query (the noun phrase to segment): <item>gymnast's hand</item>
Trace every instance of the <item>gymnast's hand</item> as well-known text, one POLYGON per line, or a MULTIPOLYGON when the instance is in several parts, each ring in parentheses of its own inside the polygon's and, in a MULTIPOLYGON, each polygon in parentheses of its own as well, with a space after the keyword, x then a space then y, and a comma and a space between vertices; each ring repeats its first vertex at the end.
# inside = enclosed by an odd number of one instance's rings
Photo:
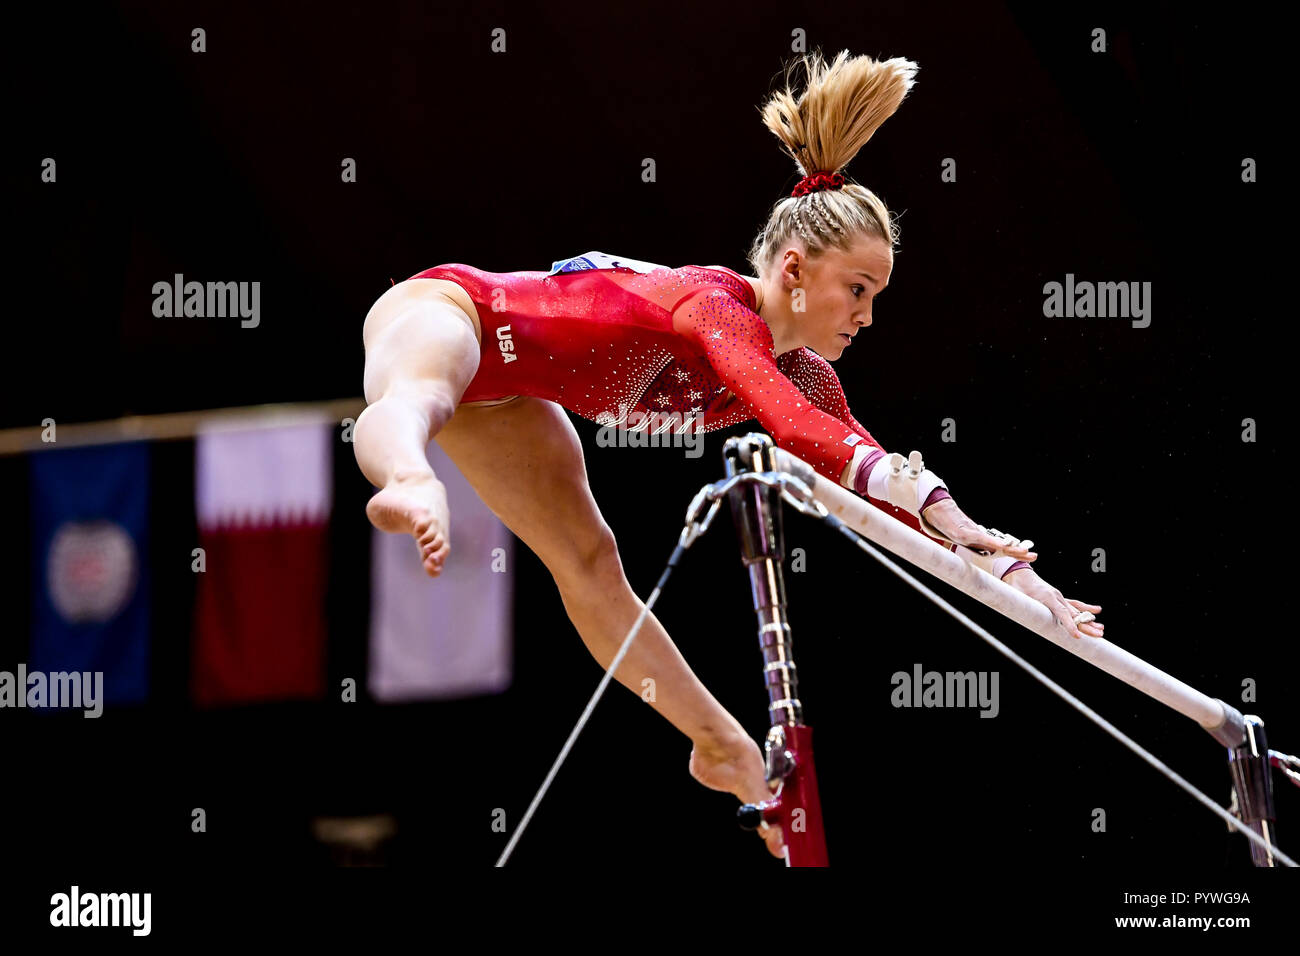
POLYGON ((1101 611, 1101 606, 1087 604, 1077 600, 1064 598, 1062 592, 1050 585, 1029 568, 1020 568, 1004 576, 1003 581, 1045 605, 1075 638, 1086 636, 1104 638, 1104 625, 1089 618, 1077 623, 1075 619, 1086 612, 1089 616, 1101 611))
MULTIPOLYGON (((707 744, 697 742, 690 757, 690 773, 698 781, 710 789, 733 793, 743 803, 759 803, 772 799, 772 793, 766 782, 765 763, 757 745, 748 735, 743 733, 724 742, 707 744)), ((782 827, 764 824, 755 832, 764 839, 769 852, 777 858, 784 859, 782 827)))
POLYGON ((1028 562, 1034 562, 1038 555, 1012 536, 997 537, 963 513, 952 498, 945 498, 924 509, 921 513, 925 519, 951 541, 977 551, 1006 555, 1028 562))

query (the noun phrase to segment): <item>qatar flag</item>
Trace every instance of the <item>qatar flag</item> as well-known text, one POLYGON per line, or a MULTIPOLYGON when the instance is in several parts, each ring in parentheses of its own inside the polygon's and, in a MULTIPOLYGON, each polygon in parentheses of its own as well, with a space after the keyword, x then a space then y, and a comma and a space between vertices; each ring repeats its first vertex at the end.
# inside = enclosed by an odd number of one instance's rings
POLYGON ((335 432, 332 422, 284 422, 215 424, 201 429, 196 439, 196 508, 203 567, 198 574, 191 679, 193 701, 198 707, 266 701, 322 698, 325 690, 327 631, 325 599, 328 575, 328 522, 332 498, 332 450, 335 432))

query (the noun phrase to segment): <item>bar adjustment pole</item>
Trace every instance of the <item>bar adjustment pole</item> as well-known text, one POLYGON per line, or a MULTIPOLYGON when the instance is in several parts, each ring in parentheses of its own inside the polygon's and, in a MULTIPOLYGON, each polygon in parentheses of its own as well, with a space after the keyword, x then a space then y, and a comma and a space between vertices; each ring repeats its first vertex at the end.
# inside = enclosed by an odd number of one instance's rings
MULTIPOLYGON (((767 782, 776 791, 770 801, 742 806, 737 814, 741 825, 753 830, 763 822, 782 825, 788 866, 827 866, 828 862, 813 756, 812 729, 804 724, 789 624, 786 618, 786 597, 782 569, 784 554, 783 513, 780 488, 752 481, 737 483, 728 494, 743 561, 749 576, 754 607, 757 617, 771 725, 765 741, 767 782)), ((755 433, 726 441, 723 453, 727 478, 748 472, 774 472, 774 445, 769 436, 755 433)))

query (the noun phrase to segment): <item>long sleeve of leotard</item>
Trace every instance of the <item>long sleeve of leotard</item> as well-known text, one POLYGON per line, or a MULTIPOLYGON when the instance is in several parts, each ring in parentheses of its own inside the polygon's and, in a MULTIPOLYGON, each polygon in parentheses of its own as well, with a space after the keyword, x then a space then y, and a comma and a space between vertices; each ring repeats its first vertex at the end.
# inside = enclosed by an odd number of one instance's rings
MULTIPOLYGON (((873 446, 884 449, 851 414, 842 385, 830 364, 826 359, 809 349, 803 348, 779 356, 778 364, 786 373, 791 382, 821 410, 844 422, 868 439, 873 446)), ((887 502, 868 495, 862 495, 872 504, 925 535, 916 516, 887 502)), ((1014 570, 1031 567, 1026 561, 1016 561, 1002 573, 1003 578, 1014 570)), ((927 534, 932 540, 950 550, 955 550, 955 545, 927 534)))
POLYGON ((784 354, 778 358, 777 364, 797 388, 819 409, 835 418, 866 439, 867 443, 876 447, 882 447, 862 424, 851 414, 841 382, 829 362, 821 356, 805 347, 784 354))
MULTIPOLYGON (((884 451, 883 447, 851 414, 841 382, 828 361, 807 347, 781 355, 779 365, 785 369, 791 382, 821 410, 843 422, 865 437, 871 445, 884 451)), ((914 515, 883 500, 867 495, 862 495, 872 504, 916 530, 924 533, 918 520, 914 515)))
MULTIPOLYGON (((802 458, 823 475, 837 483, 859 444, 882 447, 851 414, 839 378, 825 359, 807 349, 782 355, 782 364, 792 373, 789 377, 778 368, 771 331, 762 318, 726 290, 713 289, 694 294, 681 302, 672 314, 676 330, 702 348, 715 373, 745 404, 778 446, 802 458)), ((868 501, 915 530, 923 532, 916 516, 883 500, 864 495, 868 501)))
POLYGON ((717 376, 745 405, 778 445, 803 459, 837 484, 845 467, 852 458, 855 447, 865 442, 875 445, 868 432, 855 422, 851 425, 822 410, 779 369, 774 354, 774 340, 766 322, 729 291, 709 288, 685 298, 673 311, 674 328, 703 351, 717 376))

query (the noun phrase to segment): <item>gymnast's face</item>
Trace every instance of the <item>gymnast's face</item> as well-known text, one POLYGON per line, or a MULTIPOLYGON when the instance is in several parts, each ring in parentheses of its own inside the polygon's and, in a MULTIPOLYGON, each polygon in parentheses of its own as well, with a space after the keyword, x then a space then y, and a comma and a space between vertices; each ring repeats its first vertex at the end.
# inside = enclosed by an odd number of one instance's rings
POLYGON ((791 306, 804 344, 830 362, 838 359, 859 331, 871 324, 873 299, 888 284, 893 264, 893 255, 889 244, 878 237, 862 236, 846 251, 832 247, 816 257, 801 256, 794 250, 787 251, 783 264, 783 282, 792 294, 791 306), (799 298, 793 293, 796 288, 803 290, 803 312, 799 313, 799 298))

